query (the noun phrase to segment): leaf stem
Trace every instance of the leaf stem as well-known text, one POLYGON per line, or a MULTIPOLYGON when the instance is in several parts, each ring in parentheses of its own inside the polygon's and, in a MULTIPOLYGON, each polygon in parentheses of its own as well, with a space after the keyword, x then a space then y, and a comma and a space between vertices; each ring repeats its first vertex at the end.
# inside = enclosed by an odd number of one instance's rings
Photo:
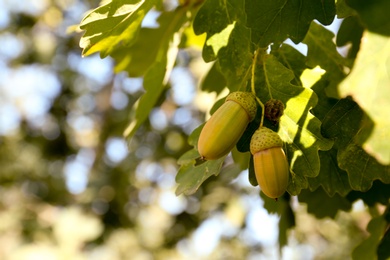
POLYGON ((254 53, 254 55, 252 63, 252 69, 251 86, 251 91, 255 97, 262 110, 262 112, 260 124, 260 129, 263 125, 264 117, 264 105, 258 97, 257 98, 255 87, 255 71, 258 58, 258 56, 260 49, 257 49, 254 53))

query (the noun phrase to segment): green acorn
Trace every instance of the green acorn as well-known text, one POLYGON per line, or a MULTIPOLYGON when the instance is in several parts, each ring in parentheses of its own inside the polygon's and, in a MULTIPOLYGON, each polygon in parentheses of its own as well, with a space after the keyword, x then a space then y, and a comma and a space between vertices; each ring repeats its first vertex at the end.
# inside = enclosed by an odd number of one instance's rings
POLYGON ((265 127, 261 127, 252 135, 250 146, 250 150, 253 156, 254 165, 254 169, 257 181, 264 194, 271 198, 277 199, 279 197, 286 191, 289 179, 289 167, 286 156, 282 148, 283 142, 277 133, 265 127))
POLYGON ((202 158, 206 160, 213 160, 218 159, 229 153, 236 144, 244 132, 249 123, 254 119, 257 111, 257 107, 254 95, 249 92, 233 92, 227 96, 225 102, 211 117, 206 123, 201 132, 198 142, 198 151, 202 158))

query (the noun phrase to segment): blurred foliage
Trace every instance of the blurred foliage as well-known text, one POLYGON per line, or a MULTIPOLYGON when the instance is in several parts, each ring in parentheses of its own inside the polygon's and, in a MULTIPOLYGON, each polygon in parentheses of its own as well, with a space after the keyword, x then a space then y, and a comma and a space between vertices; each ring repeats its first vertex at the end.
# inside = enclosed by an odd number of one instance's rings
MULTIPOLYGON (((367 192, 351 191, 349 187, 329 185, 321 188, 316 179, 309 180, 313 192, 305 190, 298 198, 287 194, 277 202, 259 195, 259 190, 249 185, 247 167, 250 156, 235 151, 217 166, 219 175, 210 174, 189 196, 176 196, 176 175, 179 171, 178 159, 187 160, 192 168, 198 167, 193 157, 181 156, 193 147, 187 141, 192 131, 203 123, 211 106, 224 95, 225 77, 231 90, 239 84, 233 69, 219 71, 223 66, 231 65, 234 69, 247 64, 251 55, 219 60, 211 66, 204 63, 200 48, 205 39, 194 34, 188 27, 181 32, 183 41, 176 42, 178 49, 175 58, 169 57, 152 70, 150 62, 155 60, 156 50, 145 49, 150 59, 141 59, 142 44, 115 50, 111 56, 117 60, 123 58, 122 63, 114 63, 111 58, 100 59, 97 54, 83 58, 79 43, 81 35, 76 26, 90 10, 108 1, 88 0, 42 0, 24 2, 0 1, 0 153, 0 259, 200 259, 279 259, 282 255, 286 259, 346 259, 363 251, 372 256, 378 251, 383 256, 389 255, 386 245, 389 235, 382 232, 389 223, 389 211, 385 209, 389 202, 389 186, 377 180, 367 192), (142 79, 130 77, 120 70, 125 70, 133 77, 148 72, 152 82, 156 71, 160 72, 158 81, 166 83, 165 88, 153 96, 154 104, 148 104, 140 117, 142 122, 130 142, 121 136, 131 118, 138 118, 131 110, 141 105, 137 102, 144 92, 142 79), (161 69, 170 64, 170 78, 161 69), (124 60, 126 51, 133 54, 133 60, 124 60), (133 67, 140 59, 144 62, 141 67, 133 67), (218 95, 201 92, 200 90, 215 91, 218 95)), ((182 12, 176 11, 177 1, 151 1, 144 11, 156 4, 149 19, 151 25, 142 25, 139 36, 148 48, 159 40, 173 37, 180 26, 189 26, 191 22, 182 12), (172 30, 167 33, 153 23, 153 13, 175 14, 160 17, 158 22, 172 30), (156 41, 150 42, 145 40, 152 31, 156 41), (172 18, 178 27, 169 27, 172 18)), ((286 64, 296 64, 294 85, 298 85, 303 69, 300 55, 286 44, 274 52, 275 57, 284 57, 286 64)), ((242 43, 230 42, 227 50, 250 47, 246 28, 242 24, 234 28, 235 36, 244 36, 242 43)), ((361 35, 360 31, 341 42, 352 41, 351 58, 356 57, 361 35)), ((330 81, 325 76, 312 88, 319 97, 330 81)), ((225 10, 237 14, 240 23, 244 10, 252 9, 248 4, 235 9, 233 5, 225 10)), ((202 1, 179 1, 183 6, 195 6, 194 16, 202 1)), ((331 130, 342 128, 343 124, 328 124, 327 135, 338 134, 331 130)), ((320 161, 331 162, 337 155, 333 150, 329 158, 320 153, 320 161)), ((352 12, 343 1, 337 1, 346 16, 352 12)), ((321 120, 327 116, 318 107, 312 112, 321 120)), ((372 27, 364 8, 356 8, 357 12, 365 14, 363 21, 372 27)), ((343 27, 363 28, 356 19, 343 27)), ((158 45, 161 53, 169 48, 162 42, 158 45)), ((336 176, 344 174, 342 170, 333 165, 336 176)), ((305 39, 314 46, 315 34, 305 39)), ((296 39, 303 39, 304 33, 296 30, 296 39)), ((214 58, 210 45, 207 58, 214 58)), ((330 101, 319 98, 319 105, 330 101)), ((124 20, 128 12, 117 17, 124 20)), ((251 20, 261 14, 252 13, 251 20)), ((254 37, 259 41, 261 30, 254 37)), ((116 33, 112 31, 99 40, 116 33)), ((90 48, 88 54, 99 50, 90 48)), ((344 141, 345 136, 336 136, 344 141)), ((247 71, 240 71, 242 77, 247 71)), ((362 117, 362 110, 356 112, 362 117)))

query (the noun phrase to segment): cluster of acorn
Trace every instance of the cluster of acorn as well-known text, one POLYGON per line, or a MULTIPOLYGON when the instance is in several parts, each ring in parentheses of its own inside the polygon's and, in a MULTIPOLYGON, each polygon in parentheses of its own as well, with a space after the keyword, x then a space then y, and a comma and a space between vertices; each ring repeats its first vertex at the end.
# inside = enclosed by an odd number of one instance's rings
MULTIPOLYGON (((212 160, 220 158, 229 153, 236 144, 244 132, 249 123, 254 120, 257 112, 257 107, 254 95, 249 92, 233 92, 227 96, 225 102, 211 117, 206 123, 201 132, 198 143, 198 150, 203 160, 212 160)), ((266 127, 260 126, 252 136, 250 144, 250 151, 253 156, 254 168, 257 181, 264 194, 271 198, 277 199, 284 193, 287 187, 289 178, 289 166, 284 152, 282 148, 283 142, 277 133, 266 127)), ((280 103, 267 106, 265 113, 270 115, 273 118, 280 116, 276 114, 283 110, 276 108, 280 103)))

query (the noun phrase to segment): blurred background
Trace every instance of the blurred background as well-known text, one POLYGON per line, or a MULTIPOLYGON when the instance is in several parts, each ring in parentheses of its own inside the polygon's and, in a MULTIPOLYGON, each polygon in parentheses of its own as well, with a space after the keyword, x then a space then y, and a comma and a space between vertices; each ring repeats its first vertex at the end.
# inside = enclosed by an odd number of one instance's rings
MULTIPOLYGON (((82 59, 79 41, 82 34, 73 29, 81 20, 87 11, 98 6, 99 0, 0 0, 0 259, 114 259, 131 259, 138 260, 163 259, 348 259, 353 248, 367 236, 366 225, 370 218, 362 202, 358 201, 350 212, 338 212, 334 219, 327 217, 319 220, 307 213, 306 206, 292 197, 291 206, 294 212, 290 219, 296 227, 284 234, 287 246, 279 249, 279 214, 270 214, 264 209, 258 188, 249 184, 247 172, 233 167, 225 167, 219 177, 211 177, 193 196, 175 196, 177 166, 176 160, 190 148, 187 142, 188 135, 205 120, 212 105, 219 98, 214 94, 200 92, 198 85, 209 65, 202 61, 200 49, 194 48, 181 50, 164 97, 150 115, 149 120, 129 143, 121 136, 129 122, 131 108, 143 92, 142 79, 113 73, 113 63, 110 58, 100 59, 97 54, 82 59)), ((152 13, 143 26, 154 26, 152 13)))

